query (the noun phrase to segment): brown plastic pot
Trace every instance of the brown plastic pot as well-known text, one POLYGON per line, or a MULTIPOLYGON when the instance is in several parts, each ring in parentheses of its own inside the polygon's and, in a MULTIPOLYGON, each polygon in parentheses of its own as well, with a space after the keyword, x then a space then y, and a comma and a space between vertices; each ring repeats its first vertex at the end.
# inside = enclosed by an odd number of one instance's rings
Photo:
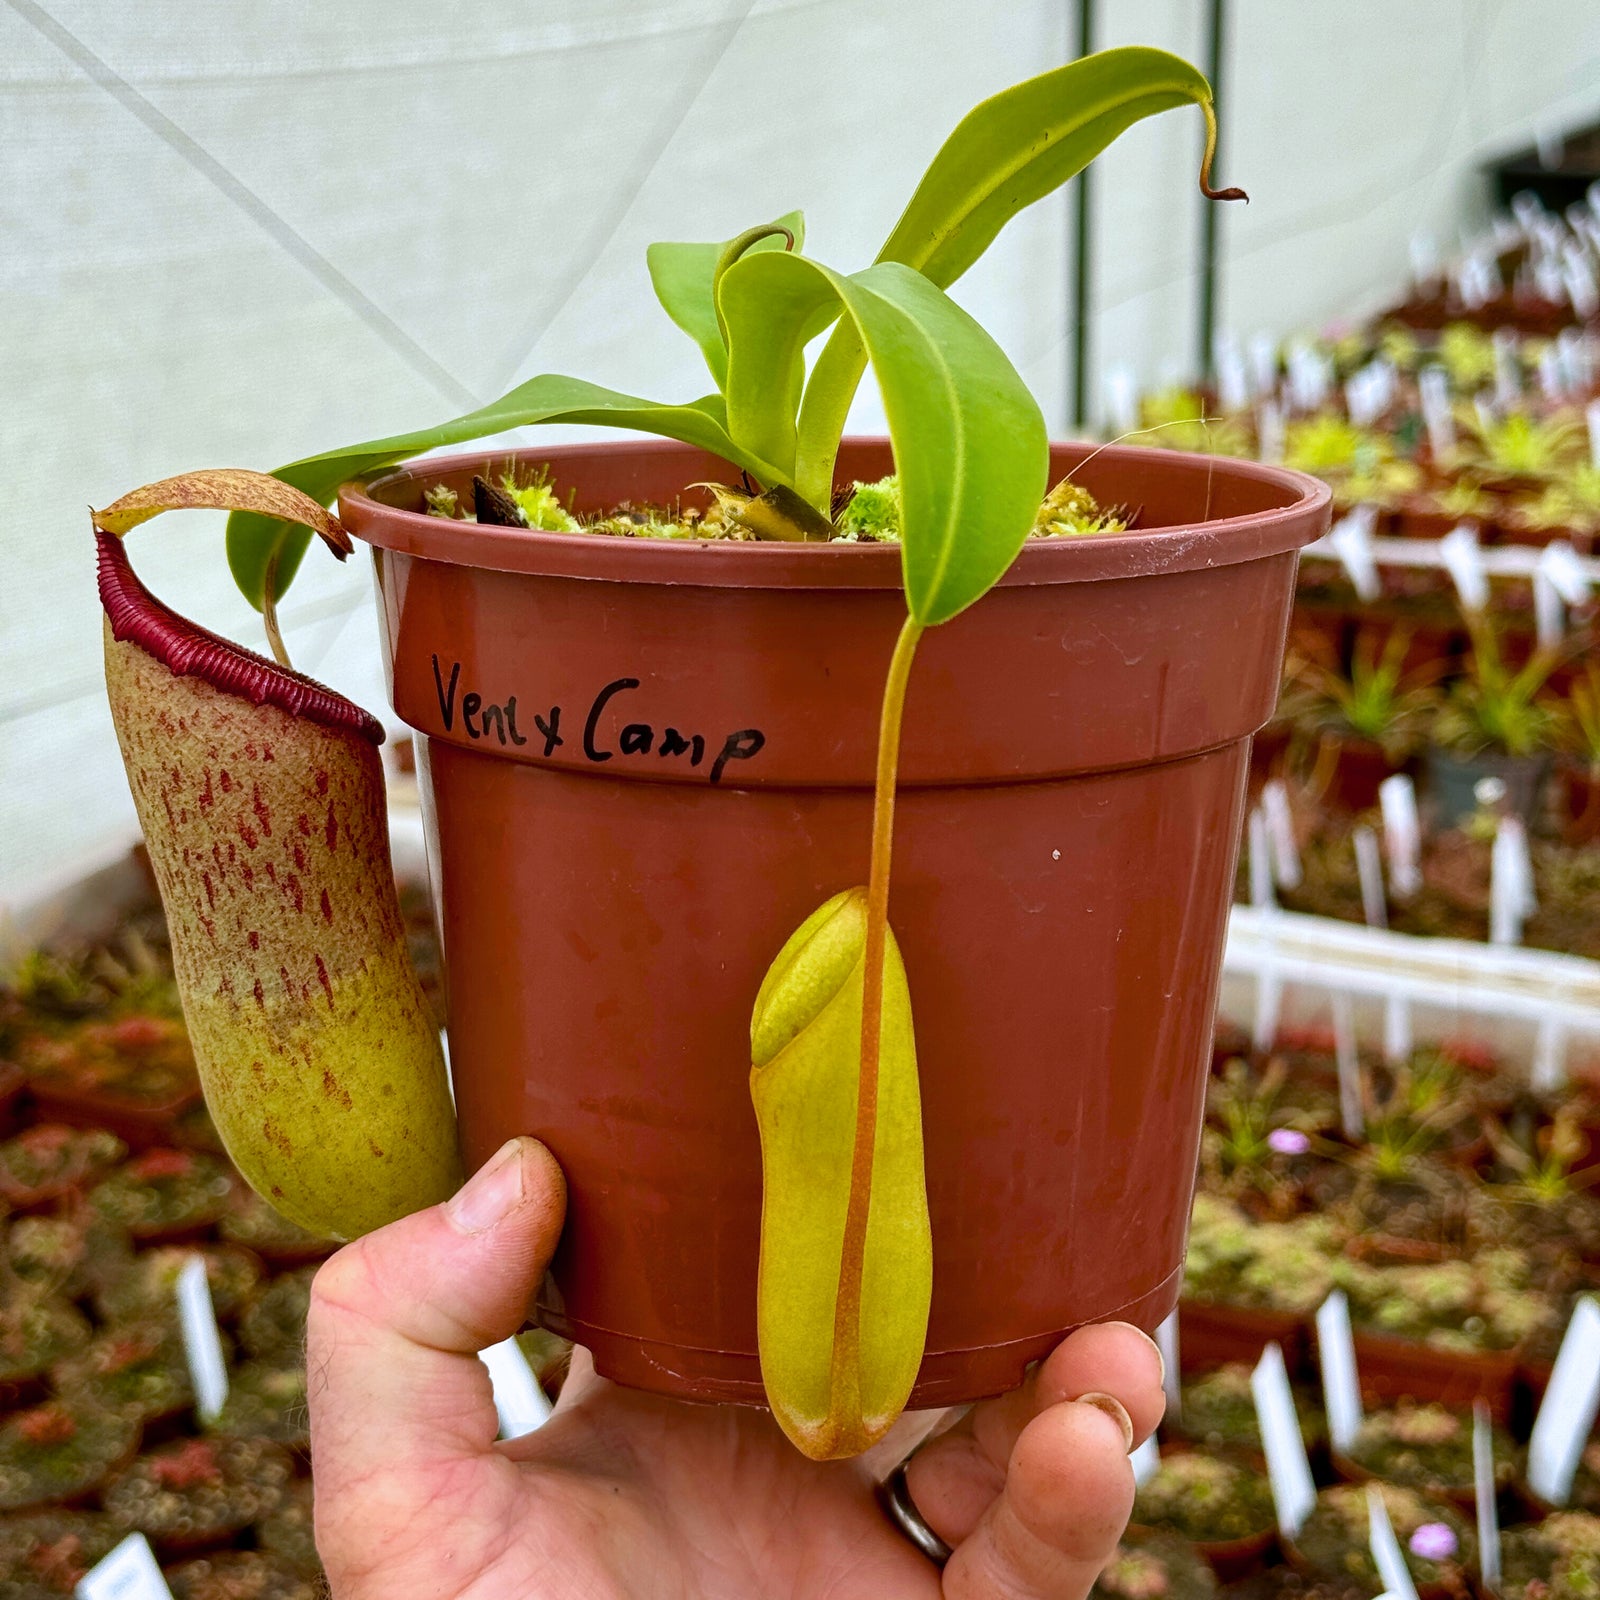
POLYGON ((31 1082, 37 1120, 56 1122, 77 1128, 100 1129, 116 1134, 134 1152, 173 1143, 180 1118, 202 1101, 198 1082, 159 1099, 120 1094, 113 1089, 79 1084, 58 1076, 40 1075, 31 1082))
POLYGON ((1567 758, 1557 763, 1556 774, 1560 795, 1560 812, 1565 842, 1574 845, 1590 844, 1600 838, 1600 766, 1567 758))
POLYGON ((1389 776, 1407 769, 1406 760, 1393 760, 1380 743, 1360 737, 1323 733, 1314 764, 1315 775, 1324 779, 1323 800, 1332 808, 1347 812, 1358 812, 1374 808, 1379 804, 1379 787, 1389 776))
MULTIPOLYGON (((792 929, 831 894, 866 881, 878 714, 884 675, 904 612, 898 550, 885 546, 639 541, 481 526, 422 514, 423 487, 443 481, 465 496, 485 456, 415 466, 340 495, 342 519, 375 553, 393 704, 414 731, 450 997, 453 1073, 466 1163, 475 1167, 512 1133, 538 1134, 561 1160, 571 1188, 566 1230, 536 1314, 544 1326, 589 1348, 604 1375, 681 1397, 762 1403, 754 1314, 762 1173, 748 1087, 749 1013, 763 974, 792 929)), ((1251 737, 1273 713, 1299 549, 1328 525, 1327 487, 1284 470, 1167 452, 1058 446, 1053 457, 1107 503, 1139 505, 1144 532, 1031 545, 993 594, 922 641, 907 697, 891 908, 915 1003, 935 1263, 932 1314, 913 1406, 948 1405, 1007 1389, 1073 1325, 1117 1316, 1151 1328, 1176 1302, 1251 737)), ((682 445, 640 441, 527 452, 584 511, 694 499, 727 465, 682 445)), ((886 441, 848 441, 841 476, 873 480, 892 466, 886 441)))
MULTIPOLYGON (((1275 1553, 1279 1543, 1277 1529, 1269 1527, 1261 1532, 1237 1539, 1216 1541, 1191 1540, 1194 1549, 1211 1568, 1220 1584, 1229 1584, 1242 1581, 1267 1566, 1275 1553)), ((1129 1523, 1126 1533, 1135 1540, 1147 1539, 1161 1530, 1155 1525, 1129 1523)))
POLYGON ((1256 1363, 1269 1342, 1280 1344, 1289 1373, 1296 1376, 1303 1366, 1309 1342, 1308 1319, 1296 1313, 1266 1308, 1230 1305, 1186 1298, 1179 1305, 1179 1347, 1181 1372, 1197 1373, 1234 1362, 1256 1363))
POLYGON ((28 1094, 28 1081, 21 1068, 6 1060, 0 1058, 0 1139, 10 1138, 21 1125, 28 1094))
POLYGON ((1363 1391, 1377 1401, 1390 1404, 1406 1399, 1467 1410, 1479 1399, 1485 1401, 1495 1422, 1506 1423, 1510 1416, 1520 1361, 1515 1351, 1466 1352, 1442 1350, 1420 1342, 1357 1328, 1353 1336, 1363 1391))

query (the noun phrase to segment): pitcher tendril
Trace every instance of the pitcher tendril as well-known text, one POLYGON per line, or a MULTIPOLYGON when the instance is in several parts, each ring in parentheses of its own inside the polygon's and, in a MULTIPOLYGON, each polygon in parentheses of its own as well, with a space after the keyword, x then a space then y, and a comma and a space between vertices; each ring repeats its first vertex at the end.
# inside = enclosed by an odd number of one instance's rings
POLYGON ((903 625, 892 656, 882 704, 877 759, 863 967, 864 971, 856 1123, 834 1335, 835 1382, 841 1386, 854 1382, 854 1374, 841 1369, 860 1344, 861 1287, 878 1110, 878 1084, 885 953, 897 775, 905 696, 916 647, 924 629, 910 616, 903 625))

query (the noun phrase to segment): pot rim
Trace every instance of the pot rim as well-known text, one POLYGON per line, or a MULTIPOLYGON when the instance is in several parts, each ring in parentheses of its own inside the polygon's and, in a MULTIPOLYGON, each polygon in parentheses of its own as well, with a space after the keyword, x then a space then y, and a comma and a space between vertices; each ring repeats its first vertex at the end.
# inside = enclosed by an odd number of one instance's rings
MULTIPOLYGON (((697 587, 887 590, 903 587, 898 546, 712 540, 640 541, 482 525, 439 518, 390 503, 423 482, 466 473, 485 463, 523 462, 577 470, 599 459, 680 457, 686 486, 726 466, 709 453, 675 441, 644 438, 431 456, 339 488, 339 515, 354 536, 377 548, 448 564, 520 574, 697 587)), ((1244 514, 1115 535, 1030 541, 1000 581, 1001 586, 1026 586, 1140 577, 1213 568, 1294 552, 1323 534, 1332 497, 1330 486, 1299 471, 1236 458, 1126 446, 1065 442, 1051 446, 1052 474, 1096 461, 1126 470, 1144 468, 1192 479, 1199 493, 1219 476, 1276 491, 1280 503, 1244 514)), ((850 436, 843 449, 890 449, 887 436, 850 436)))

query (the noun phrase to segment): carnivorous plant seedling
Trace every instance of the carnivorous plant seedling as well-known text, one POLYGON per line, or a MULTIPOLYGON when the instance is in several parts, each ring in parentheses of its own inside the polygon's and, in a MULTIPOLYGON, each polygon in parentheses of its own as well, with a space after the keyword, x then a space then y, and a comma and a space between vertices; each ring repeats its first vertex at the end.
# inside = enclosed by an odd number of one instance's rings
MULTIPOLYGON (((933 1282, 909 989, 888 919, 891 844, 900 732, 906 687, 919 637, 979 600, 1005 573, 1038 519, 1049 473, 1046 425, 1032 394, 993 339, 945 294, 1019 210, 1054 191, 1136 120, 1189 103, 1202 107, 1208 134, 1200 185, 1209 198, 1243 197, 1209 185, 1216 122, 1205 77, 1164 51, 1126 47, 1083 58, 980 103, 944 143, 872 265, 846 274, 806 256, 798 211, 721 243, 657 243, 647 254, 652 285, 669 318, 698 344, 716 389, 685 404, 658 404, 570 377, 537 376, 490 405, 437 426, 319 454, 281 468, 275 477, 324 506, 341 485, 432 449, 539 422, 605 424, 675 438, 719 457, 751 479, 755 493, 722 492, 754 537, 799 541, 832 537, 835 462, 850 405, 869 362, 881 390, 895 461, 906 619, 890 656, 880 717, 869 882, 831 897, 782 947, 754 1003, 751 1081, 765 1172, 758 1297, 760 1354, 768 1398, 783 1429, 815 1459, 857 1454, 884 1434, 907 1401, 921 1360, 933 1282), (808 373, 805 347, 824 333, 828 336, 808 373)), ((242 592, 267 613, 293 577, 311 537, 305 525, 243 506, 229 522, 228 557, 242 592)))

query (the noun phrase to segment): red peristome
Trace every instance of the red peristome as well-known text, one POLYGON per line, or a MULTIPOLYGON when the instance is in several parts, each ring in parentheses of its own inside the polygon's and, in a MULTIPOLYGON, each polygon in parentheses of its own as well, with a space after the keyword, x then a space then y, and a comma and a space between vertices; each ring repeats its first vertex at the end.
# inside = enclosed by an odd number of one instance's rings
POLYGON ((121 538, 96 530, 99 596, 118 642, 133 642, 178 676, 195 675, 220 691, 260 704, 272 704, 296 717, 357 733, 379 745, 385 734, 376 719, 351 701, 298 672, 287 669, 190 622, 151 595, 133 571, 121 538))

